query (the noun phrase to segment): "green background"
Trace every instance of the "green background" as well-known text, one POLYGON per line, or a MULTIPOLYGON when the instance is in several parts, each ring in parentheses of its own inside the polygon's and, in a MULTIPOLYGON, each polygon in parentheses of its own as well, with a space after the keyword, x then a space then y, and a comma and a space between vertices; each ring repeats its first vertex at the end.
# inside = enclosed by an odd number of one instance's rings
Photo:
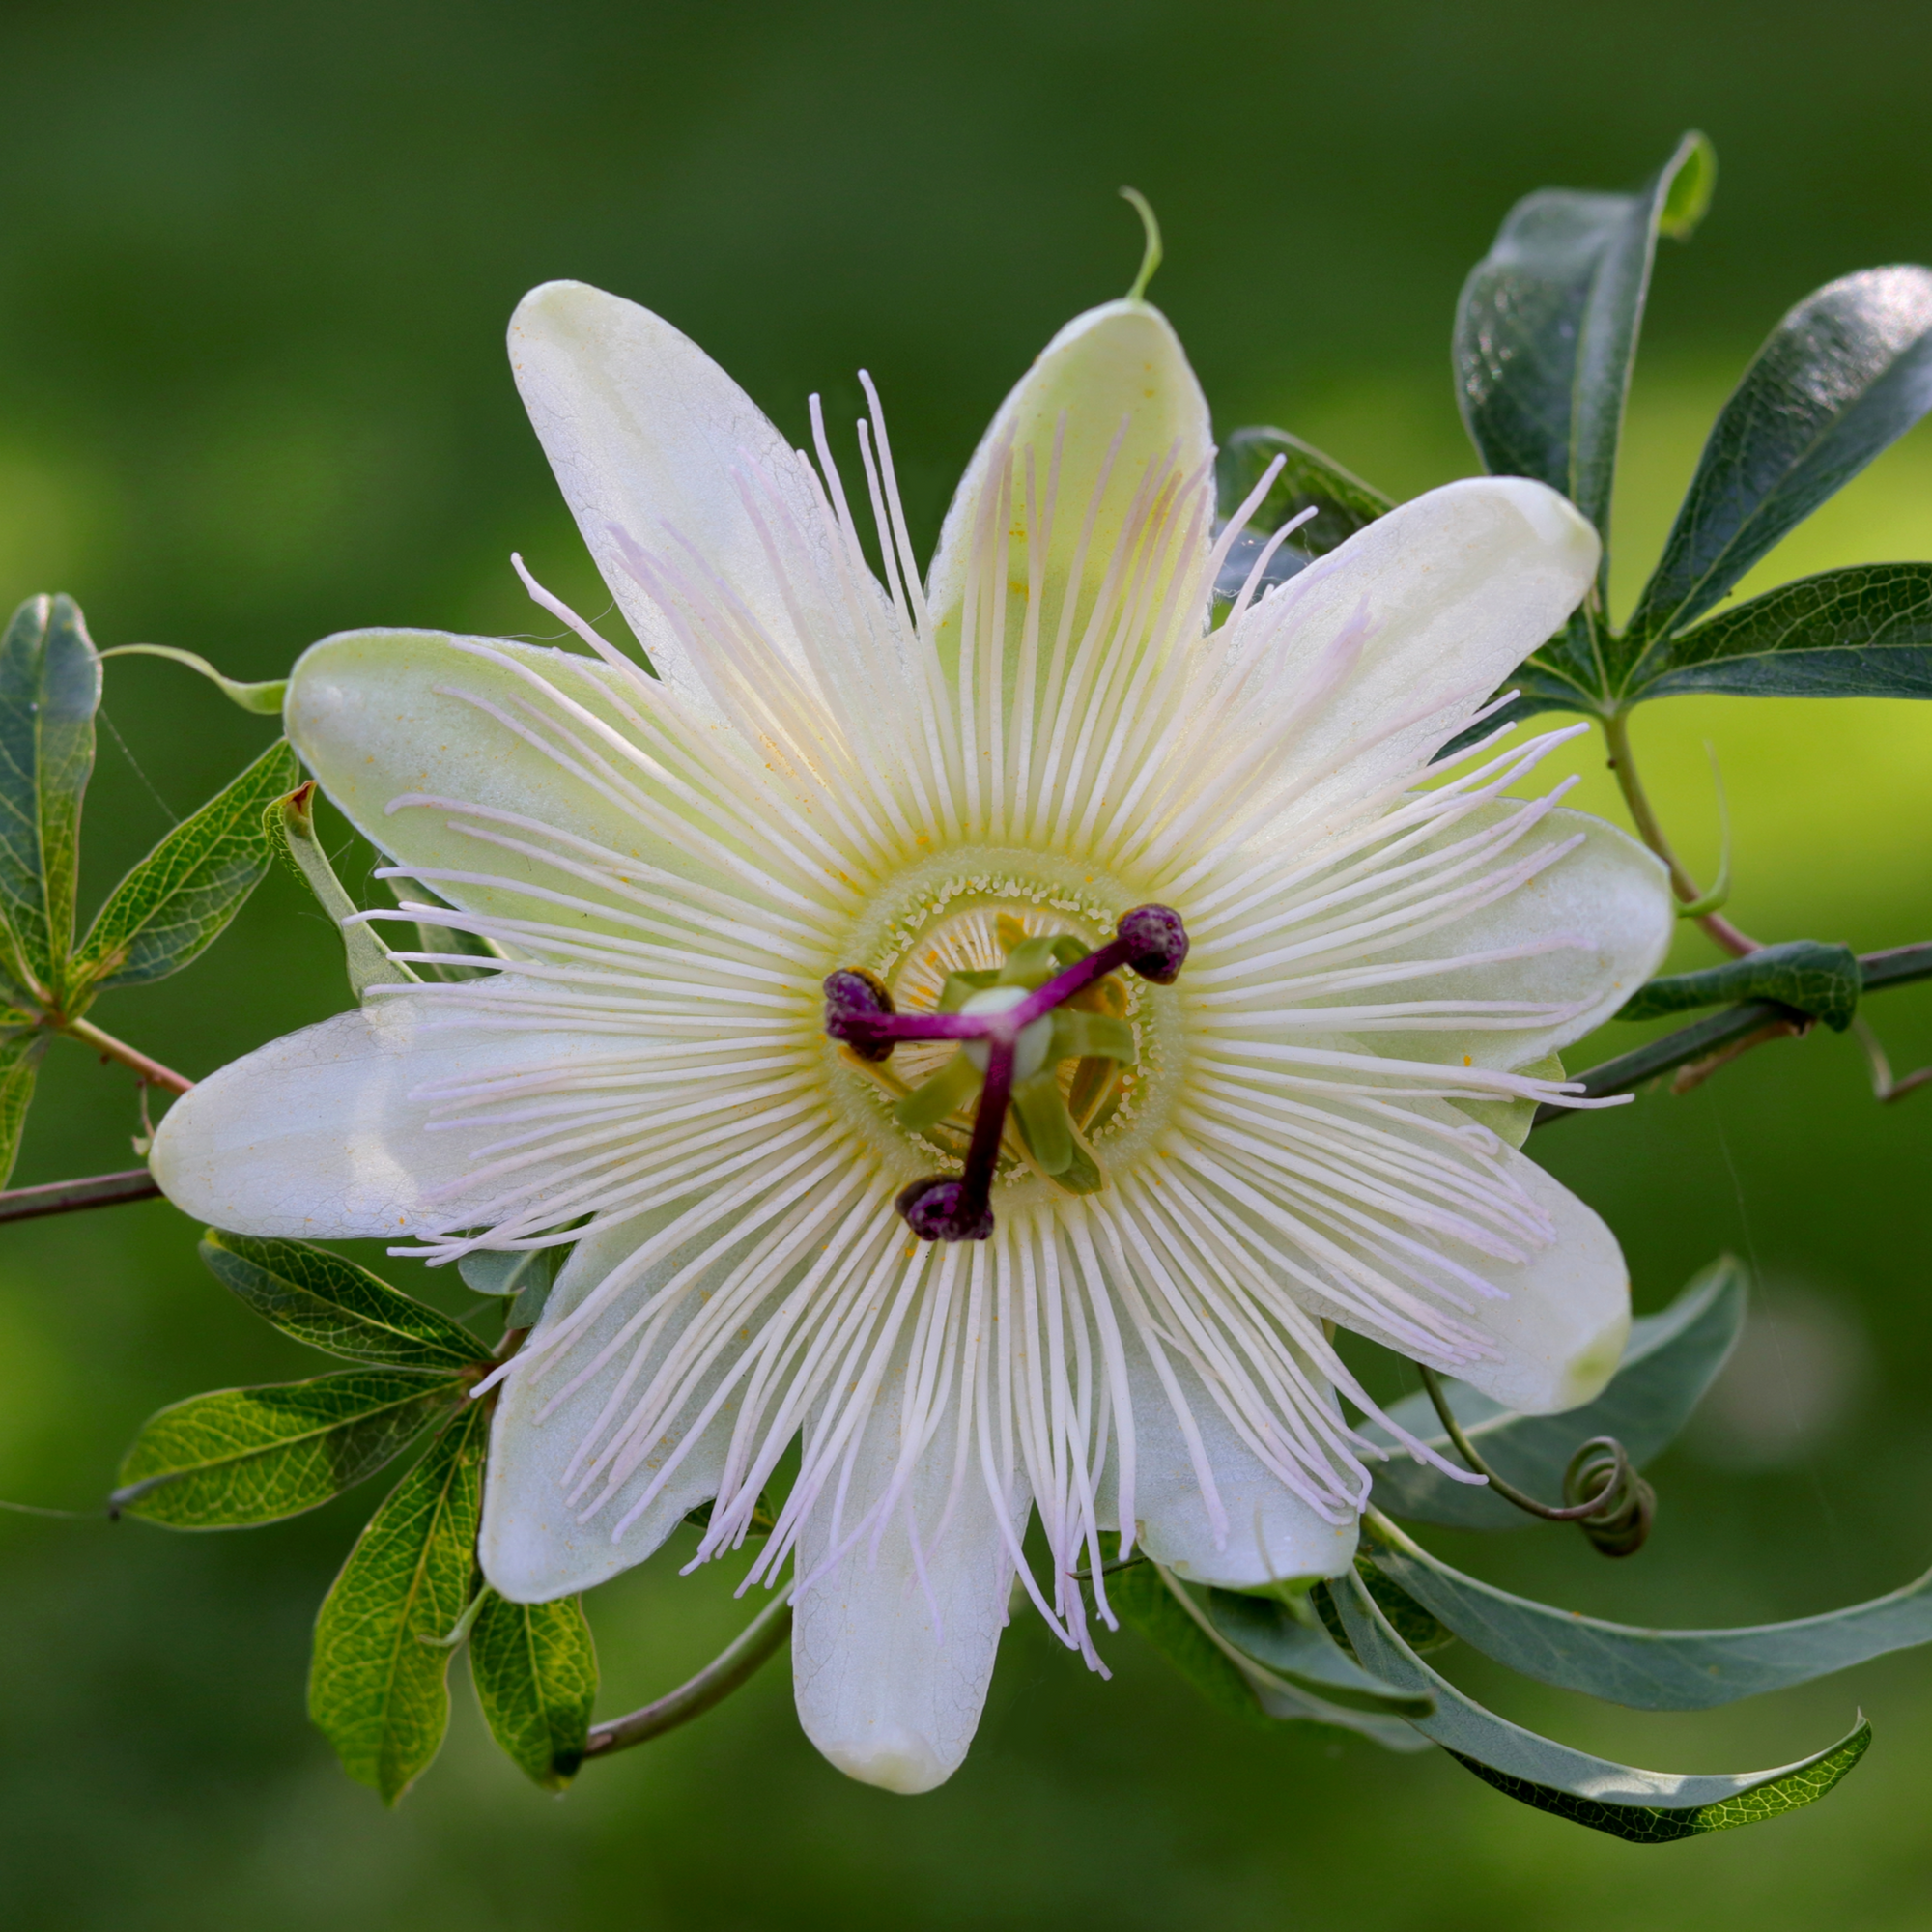
MULTIPOLYGON (((1467 471, 1445 355, 1455 292, 1511 200, 1539 184, 1632 184, 1692 124, 1714 135, 1724 173, 1698 240, 1662 250, 1618 513, 1627 605, 1728 383, 1779 312, 1849 269, 1932 256, 1932 14, 1921 5, 1241 5, 1230 0, 850 5, 12 4, 0 14, 0 598, 71 589, 103 645, 145 639, 201 650, 236 676, 276 675, 312 638, 369 621, 551 635, 507 568, 512 547, 590 614, 604 607, 508 381, 499 331, 520 292, 554 274, 584 277, 657 308, 714 352, 796 438, 812 388, 849 422, 862 364, 880 380, 922 543, 996 400, 1056 326, 1130 279, 1140 237, 1113 190, 1131 180, 1162 212, 1170 257, 1152 290, 1188 341, 1221 426, 1278 420, 1401 496, 1467 471)), ((1932 1657, 1906 1655, 1764 1703, 1697 1716, 1635 1716, 1537 1689, 1453 1652, 1452 1671, 1508 1714, 1630 1761, 1695 1771, 1789 1762, 1873 1715, 1872 1753, 1826 1804, 1751 1833, 1634 1849, 1510 1804, 1437 1752, 1406 1759, 1303 1726, 1263 1736, 1225 1725, 1127 1637, 1104 1684, 1017 1618, 972 1759, 940 1794, 907 1802, 845 1782, 802 1743, 778 1667, 712 1719, 544 1798, 488 1746, 466 1688, 443 1759, 394 1816, 343 1778, 301 1713, 308 1624, 375 1486, 292 1525, 227 1536, 0 1517, 0 1893, 13 1925, 129 1928, 650 1927, 1483 1927, 1932 1926, 1932 1657)), ((1926 1164, 1932 1094, 1879 1110, 1852 1043, 1832 1037, 1759 1053, 1695 1094, 1560 1126, 1533 1148, 1619 1228, 1646 1308, 1726 1245, 1753 1258, 1772 1287, 1745 1357, 1658 1476, 1662 1513, 1650 1548, 1613 1567, 1564 1531, 1435 1540, 1448 1556, 1582 1610, 1690 1625, 1803 1614, 1891 1587, 1932 1561, 1926 1164)), ((1892 945, 1932 931, 1932 714, 1905 705, 1673 700, 1637 720, 1658 800, 1695 866, 1715 865, 1714 743, 1735 816, 1736 918, 1760 934, 1892 945)), ((312 1371, 196 1266, 191 1229, 161 1204, 0 1230, 0 1495, 88 1506, 144 1414, 198 1388, 312 1371)), ((109 995, 96 1017, 194 1075, 346 1000, 321 916, 275 877, 204 965, 156 990, 109 995)), ((89 899, 268 738, 173 666, 113 664, 86 857, 89 899)), ((675 1551, 592 1600, 611 1712, 675 1683, 743 1619, 724 1575, 679 1579, 675 1551)), ((1932 556, 1932 430, 1920 429, 1772 557, 1753 584, 1861 558, 1932 556)), ((134 1099, 126 1078, 56 1043, 16 1179, 29 1182, 127 1165, 134 1099)), ((1907 991, 1873 1006, 1898 1063, 1932 1059, 1932 998, 1907 991)), ((1573 755, 1587 800, 1613 810, 1589 745, 1573 755)))

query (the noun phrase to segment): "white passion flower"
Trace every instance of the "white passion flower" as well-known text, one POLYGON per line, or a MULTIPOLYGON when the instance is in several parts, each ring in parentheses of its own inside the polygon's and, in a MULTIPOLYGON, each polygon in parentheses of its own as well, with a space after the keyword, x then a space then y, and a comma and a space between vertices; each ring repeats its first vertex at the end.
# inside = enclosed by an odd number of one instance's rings
POLYGON ((1266 596, 1248 588, 1215 629, 1210 592, 1245 511, 1215 538, 1208 412, 1170 324, 1136 298, 1093 309, 1059 333, 1001 409, 957 492, 926 581, 916 571, 875 392, 858 436, 880 582, 813 407, 814 467, 695 345, 652 313, 581 284, 553 283, 524 300, 509 331, 517 381, 581 529, 656 676, 531 583, 594 654, 419 631, 352 631, 308 649, 288 686, 287 732, 327 795, 416 888, 406 912, 489 942, 484 978, 371 988, 361 1008, 251 1053, 181 1098, 156 1137, 154 1171, 176 1204, 221 1228, 269 1236, 388 1238, 427 1259, 573 1244, 541 1320, 498 1374, 480 1554, 489 1581, 513 1601, 572 1594, 647 1557, 696 1504, 713 1500, 696 1561, 737 1548, 790 1445, 797 1470, 749 1578, 791 1590, 796 1704, 813 1744, 850 1776, 906 1793, 936 1787, 960 1764, 977 1725, 1016 1573, 1047 1624, 1097 1665, 1093 1623, 1112 1624, 1101 1562, 1139 1548, 1184 1577, 1238 1589, 1347 1569, 1376 1451, 1341 1406, 1378 1416, 1329 1340, 1337 1322, 1532 1413, 1589 1399, 1616 1364, 1628 1325, 1627 1269, 1606 1227, 1492 1127, 1565 1092, 1531 1069, 1605 1018, 1661 961, 1673 919, 1660 864, 1609 825, 1509 791, 1562 734, 1430 762, 1585 595, 1600 554, 1592 528, 1548 487, 1507 477, 1455 483, 1398 508, 1266 596), (1047 1574, 1022 1556, 1037 1511, 1047 1574))

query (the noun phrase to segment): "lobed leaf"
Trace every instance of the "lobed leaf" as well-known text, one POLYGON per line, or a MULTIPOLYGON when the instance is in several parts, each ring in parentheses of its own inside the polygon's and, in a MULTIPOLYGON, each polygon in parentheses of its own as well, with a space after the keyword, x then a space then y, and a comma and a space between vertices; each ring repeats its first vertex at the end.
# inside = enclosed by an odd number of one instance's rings
POLYGON ((472 1405, 444 1430, 364 1527, 317 1617, 308 1698, 310 1718, 328 1738, 350 1776, 375 1789, 391 1805, 435 1757, 448 1721, 447 1669, 455 1648, 444 1641, 472 1597, 487 1417, 481 1405, 472 1405))
MULTIPOLYGON (((1747 1271, 1732 1257, 1723 1257, 1693 1278, 1668 1309, 1634 1321, 1618 1373, 1592 1403, 1559 1415, 1524 1416, 1504 1410, 1463 1384, 1444 1379, 1452 1409, 1487 1463, 1519 1489, 1555 1501, 1570 1459, 1580 1442, 1597 1435, 1615 1435, 1639 1466, 1668 1446, 1728 1356, 1742 1326, 1747 1291, 1747 1271)), ((1485 1488, 1460 1483, 1398 1451, 1375 1474, 1373 1501, 1387 1514, 1449 1526, 1496 1529, 1523 1527, 1534 1520, 1485 1488)), ((1456 1457, 1425 1394, 1417 1394, 1393 1406, 1390 1418, 1455 1463, 1456 1457)), ((1371 1438, 1393 1446, 1394 1438, 1371 1423, 1363 1426, 1371 1438)))
POLYGON ((578 1596, 536 1605, 510 1603, 487 1588, 469 1639, 472 1681, 492 1735, 522 1771, 544 1788, 561 1792, 574 1776, 584 1754, 599 1675, 593 1640, 578 1596))
POLYGON ((295 753, 280 739, 212 800, 169 833, 114 889, 79 949, 69 980, 93 991, 157 980, 190 963, 224 930, 269 868, 272 850, 263 823, 264 807, 288 790, 299 775, 295 753))
POLYGON ((471 1331, 442 1313, 394 1288, 349 1260, 309 1243, 248 1236, 209 1228, 200 1242, 199 1255, 213 1275, 265 1320, 307 1345, 353 1361, 427 1371, 459 1369, 491 1360, 489 1349, 471 1331))
POLYGON ((1544 188, 1519 201, 1506 217, 1488 255, 1470 272, 1459 302, 1452 348, 1464 424, 1489 472, 1534 477, 1565 493, 1606 537, 1618 440, 1659 232, 1687 240, 1709 202, 1716 156, 1704 135, 1687 133, 1662 168, 1635 192, 1616 194, 1544 188))
POLYGON ((1889 1595, 1829 1613, 1782 1623, 1712 1630, 1671 1631, 1619 1625, 1520 1598, 1452 1569, 1372 1511, 1367 1521, 1376 1570, 1468 1643, 1525 1676, 1626 1706, 1649 1710, 1698 1710, 1804 1683, 1891 1652, 1932 1642, 1932 1572, 1889 1595))
POLYGON ((218 1391, 168 1406, 148 1420, 123 1462, 109 1510, 181 1529, 231 1528, 270 1522, 316 1508, 389 1463, 432 1423, 466 1400, 468 1381, 397 1370, 359 1370, 284 1385, 218 1391))
POLYGON ((1281 1602, 1262 1596, 1209 1588, 1205 1607, 1217 1632, 1241 1653, 1297 1689, 1343 1707, 1406 1718, 1426 1716, 1435 1708, 1432 1696, 1390 1684, 1366 1672, 1318 1621, 1302 1622, 1281 1602))
POLYGON ((1632 639, 1654 641, 1682 630, 1718 601, 1785 534, 1932 409, 1932 270, 1910 265, 1862 270, 1827 285, 1797 305, 1775 328, 1718 418, 1657 567, 1630 622, 1632 639))
POLYGON ((1811 941, 1794 941, 1764 947, 1712 968, 1660 978, 1647 982, 1617 1011, 1616 1018, 1632 1021, 1649 1020, 1715 1005, 1770 999, 1843 1032, 1854 1018, 1863 982, 1860 961, 1848 946, 1811 941))
POLYGON ((1332 1586, 1350 1639, 1365 1666, 1390 1681, 1435 1695, 1434 1715, 1406 1720, 1484 1780, 1521 1803, 1634 1843, 1661 1843, 1758 1822, 1815 1802, 1833 1789, 1861 1757, 1870 1741, 1870 1727, 1863 1719, 1840 1742, 1798 1763, 1772 1770, 1725 1776, 1661 1773, 1616 1764, 1545 1739, 1492 1714, 1440 1677, 1400 1641, 1358 1578, 1350 1576, 1332 1586))
POLYGON ((20 605, 0 639, 0 913, 8 942, 5 968, 14 1004, 32 1004, 55 992, 73 938, 80 814, 95 754, 95 716, 102 690, 99 661, 79 610, 69 597, 42 595, 20 605))
POLYGON ((1794 581, 1650 647, 1634 673, 1628 695, 1633 701, 1693 692, 1761 696, 1840 696, 1932 697, 1932 563, 1885 563, 1848 567, 1794 581))

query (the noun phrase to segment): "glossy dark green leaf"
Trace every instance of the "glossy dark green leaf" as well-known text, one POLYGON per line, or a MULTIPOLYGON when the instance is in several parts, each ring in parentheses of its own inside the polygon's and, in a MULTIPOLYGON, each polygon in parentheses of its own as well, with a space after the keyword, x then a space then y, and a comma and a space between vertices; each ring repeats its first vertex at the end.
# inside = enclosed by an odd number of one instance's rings
POLYGON ((1505 219, 1488 255, 1471 270, 1459 303, 1452 349, 1464 424, 1489 472, 1534 477, 1563 492, 1606 533, 1618 439, 1659 231, 1687 238, 1708 202, 1716 163, 1705 137, 1691 132, 1643 188, 1621 194, 1544 188, 1519 201, 1505 219))
MULTIPOLYGON (((1579 1443, 1596 1435, 1614 1435, 1640 1467, 1672 1440, 1731 1351, 1744 1320, 1747 1276, 1741 1264, 1727 1256, 1694 1277, 1666 1311, 1635 1321, 1618 1374, 1593 1402, 1562 1415, 1521 1416, 1500 1408, 1463 1383, 1444 1380, 1452 1408, 1480 1454, 1504 1479, 1533 1495, 1559 1501, 1563 1474, 1579 1443)), ((1527 1526, 1534 1520, 1486 1489, 1457 1482, 1399 1452, 1375 1473, 1374 1501, 1389 1515, 1452 1526, 1498 1529, 1527 1526)), ((1418 1394, 1394 1406, 1392 1419, 1456 1462, 1426 1395, 1418 1394)), ((1371 1425, 1365 1431, 1377 1440, 1391 1440, 1371 1425)))
POLYGON ((1884 1597, 1825 1614, 1782 1623, 1728 1629, 1675 1631, 1626 1626, 1572 1612, 1512 1595, 1450 1568, 1373 1512, 1367 1528, 1375 1568, 1463 1639, 1521 1674, 1618 1704, 1648 1710, 1699 1710, 1811 1681, 1885 1654, 1932 1642, 1932 1573, 1884 1597))
POLYGON ((216 796, 167 835, 114 889, 80 948, 70 975, 71 983, 98 990, 156 980, 192 962, 225 928, 268 870, 273 853, 262 819, 268 804, 289 790, 299 776, 296 756, 285 741, 277 741, 216 796))
POLYGON ((1427 1716, 1434 1708, 1434 1699, 1409 1688, 1387 1684, 1365 1671, 1318 1622, 1304 1623, 1275 1599, 1210 1588, 1206 1595, 1206 1608, 1217 1632, 1244 1655, 1297 1689, 1343 1707, 1406 1718, 1427 1716))
POLYGON ((1861 1757, 1870 1741, 1870 1727, 1862 1720, 1840 1742, 1794 1765, 1733 1776, 1650 1772, 1595 1757, 1529 1732, 1487 1711, 1435 1673, 1401 1642, 1358 1579, 1350 1576, 1333 1586, 1344 1622, 1362 1664, 1389 1681, 1435 1695, 1435 1714, 1407 1721, 1490 1784, 1520 1802, 1634 1843, 1661 1843, 1755 1823, 1817 1801, 1833 1789, 1861 1757))
POLYGON ((100 663, 78 608, 66 596, 39 596, 22 603, 0 637, 0 913, 11 942, 6 973, 23 994, 54 990, 72 942, 81 809, 95 753, 95 717, 101 690, 100 663))
POLYGON ((536 1605, 510 1603, 488 1589, 469 1637, 472 1678, 486 1720, 496 1741, 526 1776, 548 1790, 562 1791, 582 1761, 598 1683, 598 1668, 593 1640, 578 1596, 536 1605))
POLYGON ((308 1346, 355 1361, 427 1371, 446 1371, 488 1362, 491 1351, 477 1336, 451 1318, 397 1290, 345 1258, 307 1243, 249 1236, 209 1229, 200 1243, 200 1256, 213 1274, 263 1318, 308 1346))
POLYGON ((1774 545, 1932 408, 1932 272, 1916 265, 1867 270, 1829 284, 1799 304, 1779 323, 1719 416, 1657 568, 1631 621, 1631 637, 1649 641, 1682 630, 1712 606, 1774 545))
POLYGON ((16 1162, 27 1112, 33 1095, 38 1067, 51 1036, 43 1029, 0 1031, 0 1187, 4 1187, 16 1162))
POLYGON ((1855 1014, 1863 981, 1858 957, 1846 945, 1796 940, 1763 948, 1714 967, 1647 981, 1615 1015, 1626 1021, 1645 1021, 1713 1006, 1758 1000, 1773 1000, 1826 1023, 1835 1031, 1845 1031, 1855 1014))
POLYGON ((434 1422, 464 1403, 468 1382, 398 1370, 357 1370, 290 1384, 218 1391, 172 1405, 149 1419, 124 1460, 110 1510, 180 1529, 232 1528, 273 1521, 316 1508, 386 1464, 434 1422))
POLYGON ((1284 430, 1253 425, 1231 433, 1216 457, 1218 515, 1232 519, 1277 457, 1283 464, 1262 503, 1246 520, 1243 535, 1232 545, 1216 586, 1216 595, 1228 600, 1238 596, 1266 540, 1286 523, 1312 510, 1314 514, 1285 541, 1265 569, 1264 584, 1279 583, 1317 557, 1325 554, 1393 507, 1394 501, 1320 451, 1284 430))
POLYGON ((1628 692, 1633 699, 1696 693, 1771 696, 1840 696, 1932 697, 1932 563, 1857 565, 1794 581, 1652 646, 1633 671, 1628 692))
POLYGON ((480 1406, 472 1406, 438 1437, 363 1529, 318 1614, 309 1687, 310 1718, 332 1743, 347 1772, 393 1804, 434 1758, 447 1724, 446 1672, 455 1648, 442 1641, 461 1619, 472 1594, 487 1418, 480 1406))

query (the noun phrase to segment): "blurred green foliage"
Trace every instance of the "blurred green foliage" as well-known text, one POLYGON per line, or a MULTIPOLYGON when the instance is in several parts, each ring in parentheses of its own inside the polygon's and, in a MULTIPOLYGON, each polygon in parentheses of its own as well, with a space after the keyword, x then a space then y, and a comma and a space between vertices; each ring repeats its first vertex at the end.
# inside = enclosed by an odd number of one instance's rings
MULTIPOLYGON (((715 353, 795 437, 811 388, 849 421, 862 362, 881 381, 922 543, 998 396, 1061 321, 1126 286, 1140 246, 1119 182, 1152 197, 1170 244, 1154 293, 1188 340, 1221 425, 1278 421, 1397 496, 1471 469, 1447 378, 1454 296, 1512 200, 1538 184, 1634 184, 1690 124, 1714 136, 1725 176, 1698 241, 1661 259, 1617 503, 1620 609, 1648 569, 1716 406, 1779 313, 1848 269, 1932 256, 1932 153, 1922 136, 1932 15, 1911 4, 1490 4, 988 0, 973 7, 419 0, 64 6, 21 0, 0 15, 0 610, 42 588, 73 591, 103 646, 145 639, 200 651, 235 677, 274 677, 315 636, 372 621, 550 635, 506 567, 511 547, 588 614, 605 607, 511 390, 499 331, 529 283, 576 274, 655 306, 715 353)), ((392 1817, 343 1778, 301 1707, 310 1621, 370 1496, 359 1492, 296 1522, 236 1538, 0 1517, 0 1891, 22 1927, 426 1929, 594 1920, 683 1928, 1042 1926, 1094 1914, 1119 1926, 1656 1927, 1924 1924, 1932 1657, 1908 1654, 1779 1698, 1685 1717, 1618 1713, 1510 1680, 1453 1649, 1435 1660, 1486 1703, 1611 1757, 1702 1769, 1793 1759, 1870 1712, 1879 1739, 1864 1768, 1825 1804, 1755 1832, 1640 1851, 1510 1805, 1438 1754, 1395 1759, 1365 1741, 1231 1726, 1126 1635, 1105 1685, 1016 1618, 975 1755, 939 1795, 908 1802, 847 1783, 798 1737, 780 1668, 699 1725, 585 1773, 554 1804, 489 1746, 467 1686, 440 1770, 392 1817)), ((1640 1558, 1613 1568, 1563 1531, 1432 1538, 1447 1557, 1507 1585, 1603 1615, 1685 1625, 1799 1615, 1892 1587, 1932 1558, 1932 1330, 1924 1179, 1932 1096, 1877 1109, 1853 1042, 1828 1035, 1755 1054, 1685 1100, 1659 1094, 1531 1145, 1621 1231, 1647 1309, 1728 1245, 1767 1277, 1757 1335, 1685 1444, 1658 1465, 1660 1527, 1640 1558)), ((1657 802, 1694 867, 1716 868, 1707 737, 1721 754, 1736 830, 1733 913, 1758 934, 1878 946, 1932 936, 1932 711, 1905 705, 1686 699, 1650 707, 1634 727, 1657 802)), ((6 1229, 0 1246, 0 1495, 88 1506, 142 1416, 196 1388, 300 1376, 305 1359, 207 1278, 182 1217, 157 1203, 6 1229)), ((99 1012, 190 1075, 344 1004, 339 949, 294 881, 273 874, 201 967, 99 1012)), ((272 736, 174 665, 112 663, 82 895, 89 901, 272 736)), ((747 1617, 724 1573, 677 1578, 674 1550, 591 1599, 610 1713, 677 1682, 747 1617)), ((1932 433, 1919 430, 1777 550, 1742 590, 1856 561, 1932 556, 1932 433)), ((49 1053, 17 1179, 32 1182, 127 1165, 132 1085, 62 1040, 49 1053)), ((1909 990, 1871 1008, 1901 1067, 1932 1058, 1932 997, 1909 990)), ((1596 741, 1570 748, 1586 805, 1616 812, 1596 741)), ((456 1310, 473 1302, 461 1284, 406 1268, 396 1277, 456 1310)))

